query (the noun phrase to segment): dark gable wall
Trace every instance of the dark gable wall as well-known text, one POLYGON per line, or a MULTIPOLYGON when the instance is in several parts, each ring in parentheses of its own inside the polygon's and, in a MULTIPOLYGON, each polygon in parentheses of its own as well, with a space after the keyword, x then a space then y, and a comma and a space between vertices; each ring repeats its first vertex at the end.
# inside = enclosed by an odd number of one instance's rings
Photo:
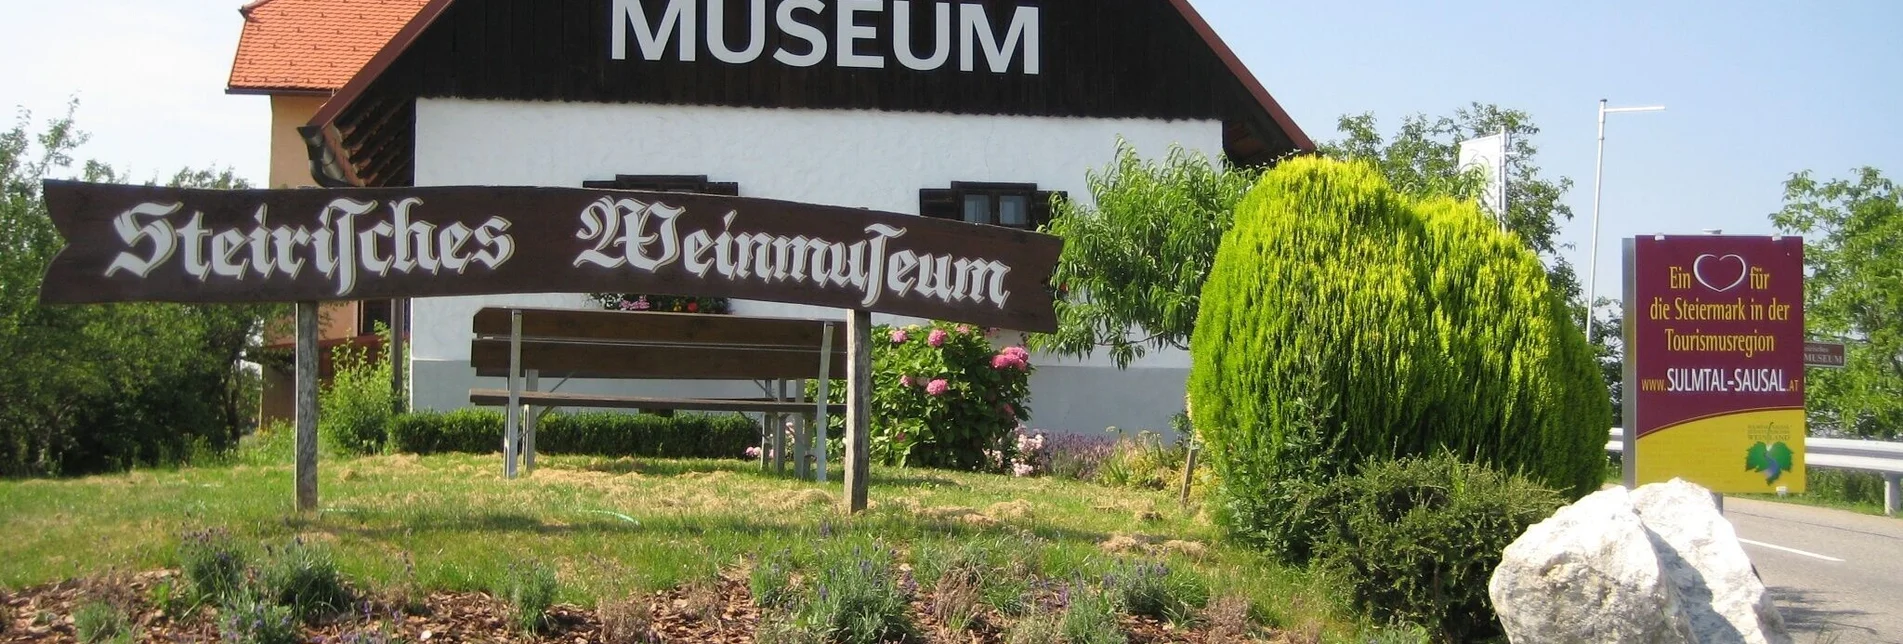
MULTIPOLYGON (((782 0, 767 0, 766 49, 757 61, 736 65, 717 60, 708 49, 705 14, 698 17, 695 62, 678 61, 678 40, 669 41, 663 61, 647 61, 631 31, 625 61, 610 58, 613 0, 457 0, 338 122, 361 147, 350 155, 377 186, 407 182, 408 128, 414 117, 413 97, 609 102, 1087 117, 1223 120, 1278 155, 1294 147, 1168 0, 967 0, 985 7, 994 32, 1001 40, 1017 6, 1040 8, 1040 74, 1024 74, 1022 57, 1014 58, 1007 74, 992 73, 983 51, 975 53, 976 71, 959 70, 960 22, 957 5, 952 9, 952 56, 942 68, 924 73, 904 67, 892 50, 893 0, 885 0, 884 12, 861 14, 860 23, 877 27, 876 49, 862 40, 858 53, 884 55, 884 69, 841 68, 837 63, 836 0, 827 0, 817 18, 803 10, 797 15, 826 35, 830 48, 826 60, 812 67, 792 67, 771 58, 784 45, 795 54, 809 51, 805 41, 781 32, 775 16, 782 0)), ((727 41, 738 45, 750 38, 752 0, 725 1, 727 41)), ((912 0, 913 38, 922 45, 936 38, 936 6, 939 0, 912 0)), ((667 0, 640 0, 650 21, 659 21, 667 0)))
MULTIPOLYGON (((704 33, 698 38, 696 62, 674 61, 679 43, 670 41, 665 61, 644 61, 633 37, 628 40, 628 60, 610 60, 611 0, 458 0, 402 62, 425 69, 416 87, 418 96, 663 103, 794 108, 844 108, 991 114, 1208 119, 1234 115, 1247 94, 1166 0, 980 0, 1001 38, 1016 6, 1038 6, 1041 20, 1041 67, 1039 75, 1024 75, 1020 58, 1006 75, 991 72, 982 52, 976 54, 978 72, 959 72, 956 53, 942 69, 926 73, 903 67, 891 50, 891 0, 883 13, 860 13, 860 23, 876 25, 880 37, 870 44, 861 40, 859 54, 884 54, 885 69, 851 69, 837 67, 836 0, 829 0, 817 19, 803 10, 797 15, 827 34, 832 46, 825 61, 813 67, 792 67, 771 59, 782 46, 798 54, 809 50, 806 41, 779 32, 775 16, 782 0, 767 0, 767 48, 759 60, 741 65, 723 63, 710 54, 704 33)), ((748 40, 751 0, 727 0, 725 27, 732 44, 748 40)), ((935 4, 935 0, 912 0, 913 37, 923 43, 935 38, 935 4)), ((658 21, 667 0, 641 0, 651 21, 658 21)), ((960 42, 957 6, 953 6, 953 42, 960 42)))

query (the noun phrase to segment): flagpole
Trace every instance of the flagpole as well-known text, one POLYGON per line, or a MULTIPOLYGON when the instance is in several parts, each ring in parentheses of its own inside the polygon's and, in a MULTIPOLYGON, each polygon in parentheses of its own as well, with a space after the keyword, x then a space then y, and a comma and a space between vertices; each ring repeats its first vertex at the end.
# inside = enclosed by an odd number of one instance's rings
POLYGON ((1503 124, 1500 131, 1502 139, 1502 150, 1499 173, 1500 177, 1497 188, 1498 192, 1496 200, 1499 210, 1497 214, 1502 232, 1509 231, 1509 217, 1510 209, 1508 201, 1510 174, 1508 170, 1511 156, 1511 140, 1508 128, 1503 124))
POLYGON ((1596 303, 1596 286, 1600 217, 1605 131, 1605 116, 1610 113, 1663 111, 1665 106, 1656 106, 1613 108, 1606 108, 1607 99, 1600 99, 1598 109, 1598 137, 1595 174, 1591 245, 1588 281, 1582 326, 1590 343, 1592 328, 1592 318, 1596 303))

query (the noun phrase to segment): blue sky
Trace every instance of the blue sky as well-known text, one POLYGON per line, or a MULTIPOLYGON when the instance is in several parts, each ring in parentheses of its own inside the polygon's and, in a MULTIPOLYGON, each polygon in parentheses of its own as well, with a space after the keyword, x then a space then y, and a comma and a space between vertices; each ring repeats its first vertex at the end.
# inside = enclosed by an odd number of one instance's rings
MULTIPOLYGON (((1818 2, 1716 1, 1482 2, 1191 0, 1312 138, 1328 140, 1341 113, 1374 112, 1389 126, 1408 113, 1444 114, 1476 100, 1528 111, 1541 128, 1539 162, 1550 177, 1571 177, 1576 186, 1566 199, 1579 217, 1562 228, 1568 256, 1583 272, 1591 211, 1596 100, 1607 97, 1614 106, 1664 104, 1668 111, 1609 117, 1599 279, 1602 295, 1617 287, 1619 237, 1657 232, 1690 233, 1713 227, 1736 233, 1770 233, 1766 216, 1781 205, 1781 182, 1792 172, 1808 168, 1833 177, 1867 164, 1903 177, 1903 41, 1894 31, 1903 21, 1903 2, 1880 0, 1818 2)), ((12 26, 0 49, 0 107, 25 107, 44 118, 60 111, 67 96, 81 97, 80 125, 94 134, 83 154, 129 168, 140 179, 186 166, 230 166, 253 180, 265 176, 268 109, 265 99, 222 94, 239 28, 238 0, 92 0, 85 2, 0 1, 0 24, 12 26)))
POLYGON ((1312 2, 1237 0, 1192 1, 1305 131, 1318 141, 1333 138, 1337 116, 1372 111, 1391 127, 1406 113, 1442 115, 1476 100, 1528 111, 1540 127, 1538 161, 1548 177, 1571 177, 1576 185, 1566 198, 1577 218, 1562 228, 1563 240, 1576 246, 1565 254, 1584 275, 1590 236, 1597 100, 1606 98, 1611 106, 1666 105, 1666 112, 1608 115, 1599 265, 1599 293, 1617 296, 1620 237, 1659 232, 1696 234, 1707 227, 1748 234, 1773 232, 1766 216, 1782 206, 1782 183, 1792 172, 1812 168, 1821 176, 1846 176, 1852 167, 1872 165, 1903 179, 1903 35, 1903 1, 1773 2, 1763 0, 1639 2, 1614 0, 1587 2, 1312 2))

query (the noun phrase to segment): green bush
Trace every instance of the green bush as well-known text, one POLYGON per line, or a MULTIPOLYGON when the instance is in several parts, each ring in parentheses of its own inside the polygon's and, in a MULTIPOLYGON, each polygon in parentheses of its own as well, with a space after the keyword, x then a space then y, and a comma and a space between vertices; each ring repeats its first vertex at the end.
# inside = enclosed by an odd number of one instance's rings
MULTIPOLYGON (((332 349, 333 377, 319 393, 319 431, 342 452, 352 454, 372 454, 381 452, 385 446, 388 428, 398 400, 392 389, 390 362, 366 347, 341 344, 332 349)), ((378 335, 387 341, 389 336, 387 328, 379 324, 377 328, 378 335)))
MULTIPOLYGON (((938 322, 929 325, 877 326, 872 331, 872 380, 869 458, 876 463, 969 470, 992 469, 1010 461, 986 454, 1009 449, 1008 438, 1031 411, 1023 404, 1029 393, 1030 359, 1023 347, 994 348, 982 329, 969 325, 938 322)), ((832 384, 829 394, 833 403, 844 403, 847 390, 841 380, 832 384)), ((844 437, 844 416, 833 416, 833 437, 844 437)), ((809 385, 809 395, 816 395, 816 388, 809 385)))
POLYGON ((1129 640, 1118 624, 1115 600, 1107 592, 1080 586, 1068 593, 1069 605, 1064 612, 1058 624, 1064 644, 1124 644, 1129 640))
POLYGON ((1536 255, 1470 205, 1443 199, 1416 201, 1393 192, 1372 166, 1301 157, 1280 164, 1242 201, 1204 288, 1192 349, 1193 365, 1189 388, 1193 419, 1219 483, 1215 517, 1229 530, 1250 539, 1267 531, 1276 480, 1344 475, 1361 461, 1450 451, 1462 458, 1521 473, 1577 497, 1600 485, 1609 398, 1590 349, 1536 255))
POLYGON ((1105 581, 1105 591, 1122 610, 1133 615, 1149 617, 1186 625, 1208 602, 1208 589, 1193 572, 1180 569, 1174 569, 1160 561, 1133 561, 1117 564, 1105 581))
POLYGON ((234 644, 296 644, 302 640, 293 611, 253 592, 242 592, 219 609, 220 640, 234 644))
POLYGON ((115 641, 131 641, 131 622, 125 611, 106 602, 94 600, 83 604, 73 613, 73 626, 77 641, 86 644, 94 644, 115 641))
POLYGON ((1120 438, 1096 470, 1096 481, 1106 485, 1155 490, 1172 489, 1180 485, 1182 472, 1187 461, 1188 445, 1183 439, 1166 445, 1158 432, 1144 430, 1132 438, 1120 438))
POLYGON ((1806 494, 1820 500, 1842 504, 1880 507, 1884 501, 1884 482, 1882 474, 1875 472, 1851 471, 1822 468, 1811 468, 1806 470, 1806 494))
POLYGON ((756 606, 765 609, 786 607, 794 596, 793 577, 793 563, 790 551, 782 550, 776 553, 762 557, 755 561, 749 572, 749 589, 752 599, 756 606))
MULTIPOLYGON (((670 458, 739 458, 748 446, 757 445, 761 433, 759 423, 741 414, 686 414, 670 416, 608 412, 587 412, 571 414, 552 414, 542 417, 537 427, 536 448, 539 453, 670 458)), ((396 415, 390 422, 390 449, 403 453, 499 453, 505 420, 501 410, 467 408, 448 412, 425 411, 396 415)))
POLYGON ((855 545, 848 549, 841 543, 822 549, 811 591, 805 591, 794 611, 794 624, 801 630, 837 644, 871 644, 894 641, 912 641, 918 637, 918 631, 909 614, 914 584, 900 584, 894 552, 880 545, 855 545))
POLYGON ((308 622, 346 610, 354 598, 339 574, 329 553, 322 548, 297 539, 281 550, 269 551, 260 574, 261 591, 264 597, 291 610, 293 615, 308 622))
POLYGON ((1322 527, 1316 546, 1316 564, 1325 576, 1343 584, 1357 605, 1378 617, 1418 624, 1444 635, 1450 641, 1467 641, 1494 636, 1500 633, 1488 596, 1488 582, 1506 546, 1563 504, 1559 495, 1528 480, 1444 454, 1370 463, 1354 476, 1341 478, 1318 490, 1319 497, 1304 507, 1322 527))
POLYGON ((559 583, 553 569, 539 563, 531 562, 526 564, 511 565, 498 582, 493 592, 494 596, 509 604, 513 613, 514 625, 521 631, 527 633, 539 633, 548 625, 546 612, 553 604, 559 583))
POLYGON ((243 593, 247 584, 248 558, 225 531, 213 529, 188 533, 181 540, 178 554, 182 571, 191 588, 199 599, 224 603, 243 593))

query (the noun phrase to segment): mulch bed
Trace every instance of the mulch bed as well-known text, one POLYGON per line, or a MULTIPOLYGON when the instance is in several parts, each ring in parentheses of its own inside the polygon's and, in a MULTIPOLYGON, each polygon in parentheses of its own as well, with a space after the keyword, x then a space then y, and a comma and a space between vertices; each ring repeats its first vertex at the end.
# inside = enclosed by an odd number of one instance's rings
MULTIPOLYGON (((549 632, 531 637, 511 630, 511 611, 505 603, 484 593, 431 593, 409 612, 375 604, 302 629, 305 641, 371 644, 399 640, 411 643, 605 643, 602 617, 596 610, 559 604, 548 612, 549 632)), ((126 608, 139 642, 211 642, 219 640, 217 608, 200 607, 188 615, 169 615, 151 603, 152 587, 165 583, 183 584, 175 571, 157 571, 128 575, 112 575, 27 588, 17 592, 0 592, 0 644, 35 642, 77 642, 72 619, 76 609, 95 600, 126 608)), ((762 615, 752 602, 743 577, 725 575, 715 584, 656 592, 646 597, 650 628, 660 642, 751 643, 762 615)), ((1003 641, 997 618, 981 619, 972 632, 949 634, 932 619, 929 596, 913 601, 914 617, 931 642, 953 644, 999 644, 1003 641)), ((1152 619, 1124 617, 1122 624, 1133 644, 1217 644, 1199 629, 1182 629, 1152 619)))

